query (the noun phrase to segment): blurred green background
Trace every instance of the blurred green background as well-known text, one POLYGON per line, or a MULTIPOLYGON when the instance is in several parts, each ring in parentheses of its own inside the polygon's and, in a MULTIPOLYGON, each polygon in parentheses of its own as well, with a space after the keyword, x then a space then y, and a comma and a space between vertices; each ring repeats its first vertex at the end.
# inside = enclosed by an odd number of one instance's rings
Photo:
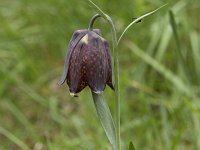
MULTIPOLYGON (((95 13, 87 1, 77 0, 0 0, 0 150, 74 150, 111 150, 94 108, 90 90, 87 88, 79 94, 79 98, 73 98, 69 96, 68 88, 66 84, 60 87, 56 85, 62 72, 67 46, 73 32, 78 29, 88 28, 89 20, 95 13)), ((119 35, 132 19, 155 9, 168 2, 168 5, 157 13, 146 18, 139 23, 130 28, 122 40, 119 47, 121 102, 121 132, 123 149, 127 149, 129 141, 133 141, 136 150, 200 150, 200 66, 200 21, 200 0, 194 0, 117 0, 93 0, 97 5, 113 18, 119 35), (176 23, 174 28, 178 35, 174 34, 170 21, 169 14, 170 8, 173 12, 176 23)), ((100 19, 95 24, 95 28, 100 28, 104 37, 111 43, 110 28, 104 20, 100 19)), ((105 96, 112 113, 114 112, 114 94, 107 86, 105 96)))

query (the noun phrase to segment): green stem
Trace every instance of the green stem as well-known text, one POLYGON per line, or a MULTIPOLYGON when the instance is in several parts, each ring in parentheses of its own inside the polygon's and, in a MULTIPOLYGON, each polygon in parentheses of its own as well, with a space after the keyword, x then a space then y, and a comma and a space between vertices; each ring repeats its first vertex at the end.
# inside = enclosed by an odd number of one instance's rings
POLYGON ((106 15, 107 17, 107 19, 110 24, 112 28, 111 27, 112 31, 113 47, 114 63, 114 72, 115 94, 115 104, 116 114, 116 118, 115 116, 116 120, 115 122, 116 124, 116 135, 117 149, 120 150, 121 150, 121 146, 120 133, 120 96, 119 79, 119 65, 118 56, 117 39, 115 27, 113 23, 113 22, 110 17, 106 15))
POLYGON ((93 25, 95 21, 98 17, 101 17, 101 15, 97 14, 93 16, 89 24, 89 26, 88 30, 92 31, 93 25))
MULTIPOLYGON (((113 54, 114 56, 114 74, 115 92, 115 116, 116 132, 116 136, 117 150, 121 150, 120 130, 120 96, 119 79, 119 67, 118 54, 117 43, 117 39, 116 30, 113 22, 111 18, 100 10, 99 10, 99 14, 96 14, 91 20, 89 26, 89 30, 92 30, 93 25, 95 20, 99 17, 101 16, 102 17, 106 20, 107 20, 111 27, 112 35, 113 54)), ((93 2, 93 5, 99 9, 95 4, 93 2)), ((91 0, 90 2, 92 3, 91 0)))

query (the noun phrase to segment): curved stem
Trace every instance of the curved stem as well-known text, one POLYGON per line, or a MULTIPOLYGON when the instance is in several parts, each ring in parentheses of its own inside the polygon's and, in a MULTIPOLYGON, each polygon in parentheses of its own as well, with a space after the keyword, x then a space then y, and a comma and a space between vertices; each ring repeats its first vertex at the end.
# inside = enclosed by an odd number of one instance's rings
POLYGON ((114 74, 115 91, 115 115, 116 131, 116 136, 117 150, 121 150, 121 146, 120 133, 120 96, 119 79, 119 67, 118 54, 117 43, 117 39, 116 30, 114 24, 112 20, 109 16, 104 13, 100 12, 101 16, 102 17, 106 20, 107 20, 111 27, 112 35, 113 54, 114 56, 114 72, 113 70, 114 74))
MULTIPOLYGON (((90 0, 88 0, 97 10, 100 16, 104 18, 104 19, 108 21, 109 25, 111 26, 112 36, 113 53, 114 57, 114 72, 115 90, 115 114, 116 132, 116 136, 117 150, 121 150, 120 130, 120 96, 119 79, 119 68, 118 53, 117 44, 118 46, 116 31, 114 24, 111 18, 106 14, 95 4, 90 0)), ((96 18, 95 15, 91 21, 89 29, 91 30, 93 24, 96 18)))
POLYGON ((92 31, 93 25, 95 21, 98 17, 101 17, 101 15, 97 14, 95 15, 94 15, 90 21, 88 30, 92 31))

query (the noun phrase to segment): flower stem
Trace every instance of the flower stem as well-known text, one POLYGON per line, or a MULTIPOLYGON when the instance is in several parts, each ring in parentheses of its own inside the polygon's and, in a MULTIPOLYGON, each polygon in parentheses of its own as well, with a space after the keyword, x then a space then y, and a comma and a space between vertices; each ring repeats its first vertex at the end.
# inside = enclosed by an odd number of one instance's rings
POLYGON ((107 20, 110 26, 111 26, 112 36, 112 45, 113 49, 114 63, 114 77, 115 95, 115 123, 116 127, 115 132, 116 130, 116 136, 117 150, 121 150, 120 130, 120 96, 119 79, 119 67, 118 54, 117 43, 117 39, 116 30, 113 22, 111 18, 107 15, 101 11, 99 11, 99 14, 94 15, 91 20, 89 26, 89 30, 92 30, 94 22, 98 17, 102 17, 106 20, 107 20))
POLYGON ((114 63, 114 73, 115 89, 115 107, 116 115, 115 113, 116 122, 115 120, 116 126, 116 138, 117 146, 117 150, 121 150, 121 146, 120 133, 120 96, 119 79, 119 65, 118 56, 117 39, 115 27, 113 23, 113 22, 109 16, 107 16, 109 22, 112 28, 113 47, 114 63))
POLYGON ((114 24, 112 20, 108 15, 103 13, 102 15, 103 15, 102 17, 108 21, 111 27, 112 35, 113 54, 114 56, 114 80, 115 86, 114 84, 115 88, 115 116, 116 132, 116 136, 117 150, 121 150, 121 146, 120 133, 120 96, 119 79, 119 67, 118 54, 118 50, 117 46, 118 46, 117 42, 117 38, 116 31, 114 24))
POLYGON ((93 25, 95 21, 98 17, 101 17, 101 15, 97 14, 95 15, 94 15, 90 21, 88 30, 92 31, 93 27, 93 25))

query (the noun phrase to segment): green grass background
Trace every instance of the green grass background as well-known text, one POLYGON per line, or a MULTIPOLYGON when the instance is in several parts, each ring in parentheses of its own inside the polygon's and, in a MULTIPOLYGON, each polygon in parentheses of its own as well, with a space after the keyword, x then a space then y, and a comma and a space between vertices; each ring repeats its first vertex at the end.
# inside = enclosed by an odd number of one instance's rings
MULTIPOLYGON (((0 150, 98 150, 111 150, 110 146, 96 114, 90 91, 88 87, 79 94, 79 98, 73 98, 69 96, 68 88, 66 84, 60 87, 56 85, 62 72, 67 46, 73 32, 78 29, 88 28, 89 20, 95 13, 87 1, 80 0, 0 0, 0 150)), ((140 23, 134 25, 123 38, 119 46, 121 102, 121 128, 122 148, 127 150, 129 141, 133 141, 136 150, 200 150, 200 66, 200 21, 200 0, 194 0, 100 0, 93 1, 103 10, 113 18, 117 29, 118 36, 131 21, 133 17, 138 17, 167 3, 169 4, 157 13, 146 18, 140 23), (176 24, 172 27, 170 21, 169 10, 173 11, 176 24)), ((100 19, 95 23, 95 28, 100 28, 104 37, 111 43, 111 35, 109 26, 104 20, 100 19)), ((112 113, 114 113, 114 94, 107 86, 105 96, 112 113)))

